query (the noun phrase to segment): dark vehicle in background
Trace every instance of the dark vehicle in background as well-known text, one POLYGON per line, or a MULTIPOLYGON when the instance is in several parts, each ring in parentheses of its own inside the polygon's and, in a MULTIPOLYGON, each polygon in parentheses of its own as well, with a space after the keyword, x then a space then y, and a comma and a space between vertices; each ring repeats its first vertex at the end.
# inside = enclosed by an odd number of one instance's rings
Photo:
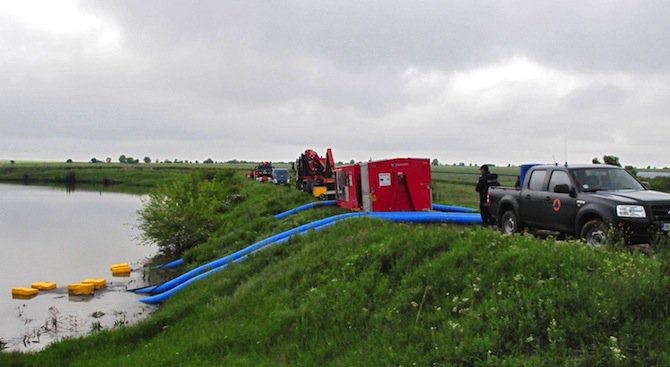
POLYGON ((555 231, 564 235, 581 238, 591 245, 604 245, 611 233, 621 234, 626 244, 650 243, 660 234, 666 235, 670 229, 670 194, 649 190, 648 184, 640 182, 623 168, 607 165, 537 165, 529 169, 520 182, 520 188, 490 187, 488 201, 491 213, 504 233, 515 233, 527 228, 555 231))
POLYGON ((273 169, 272 172, 272 183, 280 185, 286 185, 290 184, 290 177, 288 169, 273 169))

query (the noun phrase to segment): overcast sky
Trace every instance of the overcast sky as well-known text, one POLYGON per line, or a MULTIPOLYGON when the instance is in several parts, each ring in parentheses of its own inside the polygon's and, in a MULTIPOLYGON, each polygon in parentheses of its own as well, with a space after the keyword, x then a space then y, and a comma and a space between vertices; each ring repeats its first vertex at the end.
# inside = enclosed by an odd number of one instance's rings
POLYGON ((605 153, 619 155, 624 164, 670 166, 670 2, 666 1, 427 1, 130 1, 0 0, 0 159, 115 159, 121 154, 162 159, 217 160, 292 160, 307 147, 322 153, 332 146, 336 160, 362 160, 409 156, 437 158, 442 162, 511 163, 565 161, 575 162, 586 162, 605 153))

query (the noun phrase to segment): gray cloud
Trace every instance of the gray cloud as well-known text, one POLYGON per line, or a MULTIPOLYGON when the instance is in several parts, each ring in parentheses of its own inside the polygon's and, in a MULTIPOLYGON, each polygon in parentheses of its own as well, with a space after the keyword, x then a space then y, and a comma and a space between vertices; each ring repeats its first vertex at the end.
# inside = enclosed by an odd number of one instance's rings
POLYGON ((515 1, 352 2, 296 1, 282 2, 206 1, 195 4, 182 1, 112 1, 75 3, 67 14, 71 20, 51 27, 47 21, 30 23, 15 13, 0 10, 0 81, 0 158, 88 158, 93 155, 146 154, 163 158, 267 159, 290 160, 306 147, 334 147, 337 160, 363 159, 405 155, 425 155, 447 161, 514 163, 563 159, 566 138, 571 159, 584 161, 607 152, 621 155, 625 163, 668 165, 663 148, 670 135, 663 126, 668 126, 670 63, 669 5, 660 1, 635 1, 613 4, 596 1, 570 1, 553 4, 519 0, 515 1))

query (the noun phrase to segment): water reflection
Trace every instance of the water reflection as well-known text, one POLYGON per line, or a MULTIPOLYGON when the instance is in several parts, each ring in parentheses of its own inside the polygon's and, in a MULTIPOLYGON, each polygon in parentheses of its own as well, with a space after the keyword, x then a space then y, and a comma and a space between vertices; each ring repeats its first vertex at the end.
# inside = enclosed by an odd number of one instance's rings
POLYGON ((136 269, 141 269, 143 261, 157 252, 154 246, 138 246, 136 223, 136 212, 141 206, 141 196, 101 192, 75 191, 74 184, 66 189, 0 184, 0 338, 12 350, 37 350, 47 345, 50 341, 65 337, 85 335, 93 331, 128 324, 145 317, 151 308, 138 302, 139 297, 125 289, 145 286, 143 271, 134 270, 128 278, 112 278, 109 267, 112 263, 129 262, 136 269), (88 278, 107 278, 107 288, 96 291, 94 296, 82 297, 69 297, 67 289, 68 284, 80 282, 88 278), (55 281, 58 286, 57 290, 42 292, 30 300, 10 298, 10 289, 14 287, 28 287, 37 281, 55 281))

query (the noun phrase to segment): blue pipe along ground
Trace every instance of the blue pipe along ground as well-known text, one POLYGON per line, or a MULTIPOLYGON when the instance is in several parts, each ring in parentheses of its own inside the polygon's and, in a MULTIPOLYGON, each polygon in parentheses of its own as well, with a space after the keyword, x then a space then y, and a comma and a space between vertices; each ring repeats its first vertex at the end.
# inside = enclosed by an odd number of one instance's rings
POLYGON ((134 290, 135 293, 150 294, 152 295, 139 301, 150 304, 161 303, 199 279, 203 279, 214 273, 225 269, 232 263, 243 261, 248 255, 269 245, 282 243, 287 241, 294 236, 306 233, 311 229, 317 231, 331 226, 340 221, 355 218, 367 217, 397 222, 420 223, 436 223, 481 224, 480 214, 451 212, 452 213, 431 212, 357 212, 337 215, 312 222, 269 237, 234 253, 196 268, 162 284, 134 290))
POLYGON ((283 219, 287 217, 305 210, 313 209, 318 207, 331 206, 336 206, 336 200, 328 200, 326 201, 319 201, 306 204, 275 215, 275 219, 283 219))
MULTIPOLYGON (((303 205, 276 215, 275 216, 276 219, 282 219, 300 212, 320 207, 331 206, 336 206, 336 200, 331 200, 329 201, 323 201, 315 202, 303 205)), ((477 209, 458 206, 439 204, 433 204, 432 209, 439 212, 460 213, 477 213, 477 209)), ((178 259, 169 263, 159 266, 160 269, 174 269, 184 264, 184 259, 178 259)))
POLYGON ((158 267, 160 269, 171 269, 176 268, 184 264, 185 260, 180 258, 171 262, 164 264, 158 267))
POLYGON ((476 213, 477 211, 476 209, 472 208, 457 206, 438 204, 433 204, 432 207, 433 210, 443 212, 447 212, 468 213, 476 213))

